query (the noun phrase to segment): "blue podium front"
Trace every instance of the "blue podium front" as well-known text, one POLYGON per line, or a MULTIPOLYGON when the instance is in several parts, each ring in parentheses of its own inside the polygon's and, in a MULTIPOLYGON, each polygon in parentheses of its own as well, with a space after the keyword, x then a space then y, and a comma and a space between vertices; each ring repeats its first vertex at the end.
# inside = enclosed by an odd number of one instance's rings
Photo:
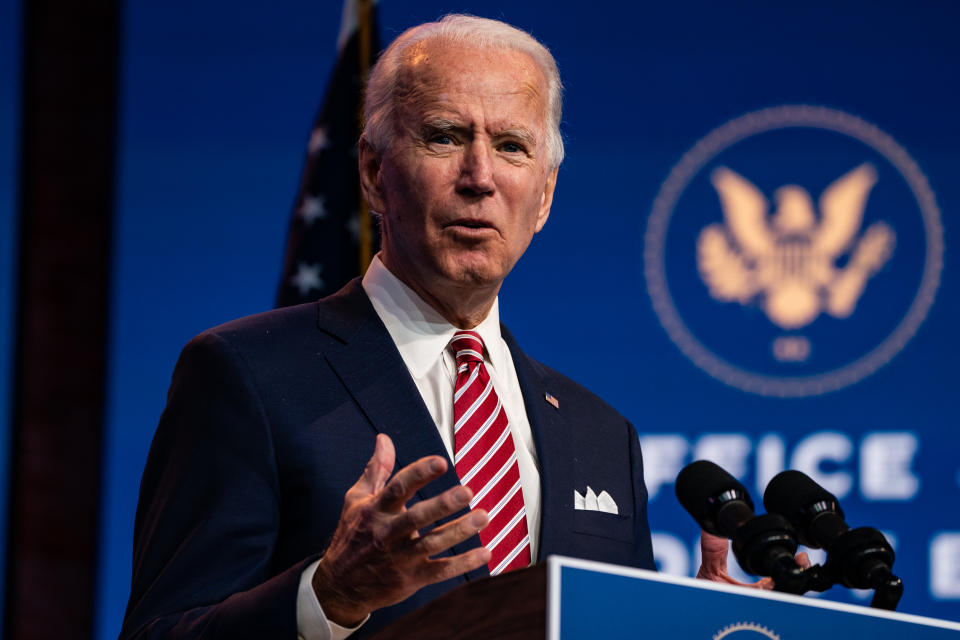
POLYGON ((600 563, 553 556, 548 559, 548 640, 568 640, 588 638, 620 639, 655 638, 719 640, 846 640, 867 638, 871 640, 960 639, 960 623, 946 621, 784 594, 756 590, 600 563))

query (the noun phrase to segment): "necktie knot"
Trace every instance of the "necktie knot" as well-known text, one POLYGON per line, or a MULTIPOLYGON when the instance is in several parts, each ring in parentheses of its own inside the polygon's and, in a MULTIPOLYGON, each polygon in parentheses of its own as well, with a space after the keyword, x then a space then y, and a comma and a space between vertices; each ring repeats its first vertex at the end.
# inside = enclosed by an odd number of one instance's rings
POLYGON ((483 356, 484 344, 482 339, 478 333, 473 331, 457 331, 452 339, 450 344, 456 359, 458 368, 464 364, 477 363, 483 362, 483 356))

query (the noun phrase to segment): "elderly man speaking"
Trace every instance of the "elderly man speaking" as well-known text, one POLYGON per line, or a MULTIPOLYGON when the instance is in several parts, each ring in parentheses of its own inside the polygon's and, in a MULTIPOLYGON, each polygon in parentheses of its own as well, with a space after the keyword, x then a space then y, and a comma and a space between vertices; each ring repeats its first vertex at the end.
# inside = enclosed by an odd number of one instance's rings
POLYGON ((634 426, 595 395, 526 355, 499 321, 497 295, 506 276, 548 219, 563 149, 560 133, 561 86, 556 64, 546 48, 522 31, 497 21, 465 16, 450 17, 405 31, 382 55, 369 80, 359 166, 364 197, 382 221, 382 250, 364 277, 319 302, 248 317, 211 329, 190 342, 181 355, 143 477, 137 518, 132 590, 122 637, 324 638, 367 635, 465 581, 520 568, 554 553, 653 569, 640 447, 634 426))

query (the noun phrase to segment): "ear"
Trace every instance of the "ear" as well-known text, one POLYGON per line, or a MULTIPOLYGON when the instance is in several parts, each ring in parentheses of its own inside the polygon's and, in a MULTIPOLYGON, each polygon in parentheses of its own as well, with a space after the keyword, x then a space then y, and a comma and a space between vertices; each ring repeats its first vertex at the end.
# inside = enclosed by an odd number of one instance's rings
POLYGON ((535 233, 540 231, 545 224, 549 216, 555 187, 557 179, 559 167, 555 167, 550 172, 547 177, 545 185, 540 208, 538 212, 537 221, 535 229, 535 233))
POLYGON ((384 213, 386 207, 379 177, 382 160, 381 154, 373 149, 365 137, 361 137, 358 144, 359 158, 359 173, 362 193, 371 210, 381 213, 384 213))

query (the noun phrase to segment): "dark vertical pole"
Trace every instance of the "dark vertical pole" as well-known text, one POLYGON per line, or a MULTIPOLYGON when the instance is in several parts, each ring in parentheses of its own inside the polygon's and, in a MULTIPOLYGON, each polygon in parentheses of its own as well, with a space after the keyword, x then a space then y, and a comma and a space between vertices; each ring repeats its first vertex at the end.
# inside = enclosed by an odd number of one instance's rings
MULTIPOLYGON (((357 0, 359 54, 358 59, 359 67, 358 71, 361 81, 360 86, 365 88, 372 63, 371 55, 373 32, 373 15, 372 0, 357 0)), ((369 207, 361 191, 358 200, 359 232, 358 236, 359 246, 359 274, 364 275, 373 257, 373 241, 372 218, 369 207)), ((364 89, 361 88, 359 106, 358 121, 363 124, 364 116, 364 89)))
POLYGON ((116 0, 73 2, 65 0, 32 0, 25 2, 22 109, 19 270, 13 407, 5 629, 7 640, 34 638, 89 638, 93 632, 100 498, 102 430, 104 409, 115 138, 118 10, 116 0))

